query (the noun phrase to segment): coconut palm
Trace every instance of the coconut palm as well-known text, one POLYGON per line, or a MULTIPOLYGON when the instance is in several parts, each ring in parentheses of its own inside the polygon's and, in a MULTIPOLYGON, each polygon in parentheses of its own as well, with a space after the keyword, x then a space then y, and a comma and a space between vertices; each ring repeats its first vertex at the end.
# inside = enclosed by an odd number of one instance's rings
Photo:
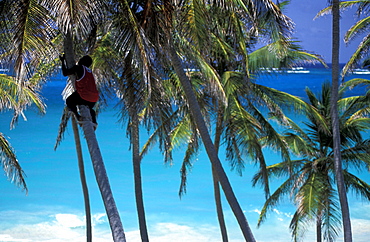
POLYGON ((333 16, 332 27, 333 30, 332 35, 332 84, 331 109, 332 129, 333 135, 334 165, 335 175, 342 215, 342 220, 344 236, 344 242, 352 242, 352 233, 350 215, 343 172, 341 152, 341 140, 339 118, 338 109, 337 105, 339 98, 338 94, 339 84, 339 49, 340 23, 339 0, 332 0, 332 7, 333 16))
MULTIPOLYGON (((310 103, 323 118, 317 120, 309 111, 306 115, 308 120, 304 123, 306 129, 293 125, 282 134, 284 139, 297 159, 290 161, 285 161, 267 167, 268 175, 287 178, 266 201, 261 212, 258 226, 266 219, 268 211, 277 206, 284 196, 290 196, 297 208, 290 225, 291 230, 294 241, 300 240, 311 222, 316 222, 317 241, 322 241, 322 237, 327 241, 334 241, 338 234, 341 223, 340 215, 342 211, 339 206, 339 193, 335 183, 337 183, 332 132, 331 125, 332 120, 331 115, 332 110, 331 99, 332 91, 329 83, 323 83, 321 94, 318 98, 308 87, 306 91, 310 103)), ((358 102, 361 97, 353 97, 343 98, 345 87, 338 92, 340 97, 338 104, 340 112, 339 123, 341 138, 341 155, 344 167, 343 172, 345 184, 348 191, 350 190, 366 199, 370 199, 370 185, 365 182, 352 173, 352 168, 360 171, 369 166, 370 139, 363 139, 362 135, 370 129, 369 120, 361 110, 366 107, 362 102, 358 102)), ((254 184, 261 181, 262 175, 260 171, 254 178, 254 184)))
MULTIPOLYGON (((265 145, 269 145, 282 152, 287 158, 287 152, 278 134, 266 119, 260 107, 269 107, 269 112, 280 113, 280 119, 284 118, 281 107, 295 107, 296 110, 304 108, 304 103, 299 99, 282 92, 256 84, 253 80, 245 82, 244 75, 232 59, 225 61, 228 57, 219 52, 214 54, 213 67, 221 77, 223 90, 228 101, 227 106, 219 101, 217 96, 212 95, 211 89, 205 77, 198 71, 189 71, 193 86, 198 90, 203 90, 197 92, 197 98, 202 108, 202 112, 206 118, 208 126, 214 128, 214 141, 216 150, 220 150, 222 137, 225 141, 227 158, 233 169, 237 170, 240 175, 245 167, 244 161, 248 159, 260 165, 261 170, 265 170, 266 164, 263 156, 262 149, 265 145), (263 143, 261 137, 267 136, 270 138, 263 143), (233 66, 234 70, 227 70, 229 66, 233 66)), ((181 197, 186 191, 186 184, 188 171, 192 165, 192 161, 198 153, 200 146, 200 138, 193 121, 189 115, 186 102, 178 102, 178 109, 170 122, 161 126, 169 126, 168 123, 177 123, 171 133, 170 148, 164 152, 170 153, 175 147, 186 144, 186 151, 181 170, 181 184, 179 193, 181 197)), ((249 54, 249 67, 254 66, 253 72, 259 71, 261 66, 281 67, 288 67, 298 61, 319 61, 319 57, 303 52, 296 44, 292 43, 286 52, 286 58, 275 56, 275 51, 268 51, 263 55, 259 54, 267 49, 271 50, 274 47, 268 46, 249 54)), ((221 203, 217 175, 213 173, 216 207, 223 241, 228 241, 221 203)), ((175 75, 167 81, 176 86, 180 85, 175 75)), ((183 95, 181 90, 174 88, 169 92, 176 96, 183 95)), ((161 131, 156 130, 147 143, 153 142, 161 131)), ((265 187, 266 194, 269 194, 268 181, 266 176, 265 187)), ((224 44, 223 50, 230 49, 224 44)), ((217 50, 217 44, 213 49, 217 50)))
MULTIPOLYGON (((332 17, 333 21, 332 26, 332 84, 333 91, 332 92, 332 124, 334 144, 335 156, 335 164, 337 184, 340 197, 340 203, 342 211, 342 217, 344 233, 344 241, 348 242, 352 241, 352 235, 350 217, 348 203, 344 184, 341 159, 340 152, 340 140, 339 125, 337 104, 338 98, 339 76, 339 45, 340 41, 339 37, 340 33, 340 0, 333 0, 329 2, 332 5, 328 8, 332 13, 332 17)), ((345 74, 349 68, 352 64, 353 66, 354 60, 360 56, 356 56, 358 57, 352 58, 351 64, 349 64, 344 72, 345 74)))
MULTIPOLYGON (((100 1, 43 1, 23 0, 16 3, 12 1, 2 1, 1 4, 2 9, 7 9, 7 12, 1 11, 1 17, 4 31, 2 36, 7 42, 5 52, 8 57, 14 64, 14 68, 17 78, 21 81, 27 80, 32 72, 45 62, 52 63, 58 55, 57 46, 61 52, 64 43, 64 50, 66 57, 67 65, 74 64, 75 53, 73 47, 75 43, 83 43, 87 48, 89 45, 88 40, 90 35, 94 35, 95 29, 103 9, 100 1)), ((101 190, 108 217, 111 224, 112 232, 114 240, 119 241, 125 241, 122 225, 116 208, 113 200, 105 170, 102 161, 95 137, 93 128, 89 129, 88 123, 84 129, 86 138, 91 138, 88 142, 94 166, 99 186, 101 190)))
MULTIPOLYGON (((83 192, 85 208, 86 224, 86 242, 92 242, 92 230, 91 215, 90 202, 88 188, 86 180, 83 157, 82 149, 79 132, 77 124, 76 118, 72 116, 72 126, 74 134, 76 150, 81 183, 83 192)), ((59 130, 56 143, 54 149, 55 151, 63 139, 63 136, 67 127, 68 122, 71 117, 71 113, 66 106, 61 119, 61 122, 59 126, 59 130)))
MULTIPOLYGON (((207 22, 201 22, 208 19, 201 16, 207 16, 201 9, 196 8, 196 16, 201 18, 193 18, 193 11, 183 12, 178 8, 174 10, 179 16, 183 16, 187 19, 192 19, 191 25, 198 28, 199 32, 188 31, 195 29, 190 27, 183 30, 189 32, 180 32, 185 34, 179 35, 175 33, 173 36, 167 31, 172 28, 178 31, 177 26, 181 27, 184 23, 176 22, 177 25, 166 27, 164 36, 168 39, 164 46, 168 48, 169 57, 173 65, 175 71, 178 76, 188 102, 192 116, 212 164, 216 172, 221 185, 228 201, 238 221, 244 236, 247 241, 255 241, 244 215, 236 199, 229 182, 218 157, 217 152, 211 140, 199 105, 193 92, 189 78, 185 73, 179 56, 176 52, 174 41, 178 43, 185 43, 189 50, 194 50, 193 46, 196 45, 199 54, 196 57, 206 56, 210 46, 203 45, 208 42, 206 38, 212 35, 204 34, 198 34, 205 30, 203 26, 207 26, 207 22), (191 45, 187 45, 186 38, 182 37, 192 38, 191 45), (199 38, 204 36, 205 39, 199 38)), ((280 31, 270 31, 273 33, 285 33, 285 29, 280 26, 287 26, 288 21, 274 5, 270 3, 267 6, 260 2, 259 8, 255 9, 251 0, 248 4, 250 12, 246 9, 237 5, 233 5, 234 11, 238 10, 241 15, 246 17, 253 24, 246 25, 246 29, 250 28, 253 36, 253 29, 258 23, 256 16, 247 14, 253 12, 258 15, 275 18, 270 24, 275 27, 280 28, 280 31)), ((209 80, 217 81, 217 75, 210 64, 204 65, 211 62, 209 60, 203 61, 199 61, 203 58, 198 58, 193 61, 199 65, 200 69, 209 75, 209 80)), ((240 39, 236 38, 234 43, 243 50, 246 47, 240 39)), ((246 54, 241 55, 241 62, 247 64, 246 54)), ((220 4, 226 13, 229 8, 220 4)), ((172 14, 170 10, 167 19, 171 19, 172 14)), ((244 65, 244 71, 248 67, 244 65)), ((219 84, 217 90, 221 90, 219 84)), ((212 20, 211 15, 208 20, 212 20)), ((272 34, 271 37, 277 37, 272 34)), ((241 37, 235 34, 235 37, 241 37)), ((190 58, 191 54, 186 57, 190 58)))
MULTIPOLYGON (((152 32, 157 31, 158 27, 162 28, 159 33, 162 33, 162 37, 156 32, 157 39, 161 41, 155 41, 154 49, 160 50, 155 53, 167 53, 163 50, 170 50, 169 58, 172 63, 177 74, 181 77, 180 80, 185 80, 186 84, 190 84, 185 76, 175 49, 172 39, 172 26, 175 22, 171 15, 174 13, 172 8, 176 6, 178 14, 182 12, 187 13, 185 7, 188 5, 177 6, 169 2, 162 3, 150 2, 144 6, 141 16, 134 11, 129 11, 129 5, 127 2, 123 2, 123 7, 126 11, 124 17, 126 21, 122 21, 127 25, 126 31, 121 31, 122 34, 116 35, 124 41, 115 41, 118 43, 126 44, 124 50, 130 50, 126 47, 132 47, 131 43, 138 43, 137 54, 142 60, 145 60, 146 53, 142 47, 145 43, 145 39, 142 34, 140 26, 135 26, 135 17, 142 17, 141 27, 146 31, 152 30, 152 32), (144 28, 146 26, 150 26, 152 28, 144 28)), ((232 192, 221 166, 216 166, 219 173, 220 171, 224 182, 223 183, 225 187, 224 190, 227 190, 229 200, 235 203, 234 210, 238 215, 238 219, 242 227, 244 228, 243 233, 247 236, 251 237, 248 227, 243 214, 237 203, 236 199, 232 192)), ((272 3, 272 5, 267 4, 266 6, 262 6, 262 10, 260 14, 269 17, 276 18, 275 21, 271 21, 272 25, 280 26, 276 22, 286 22, 284 18, 277 16, 279 12, 272 3)), ((145 64, 149 63, 145 61, 140 62, 135 58, 138 64, 144 64, 140 67, 143 71, 143 79, 147 84, 150 78, 148 68, 145 64)), ((208 139, 206 127, 202 126, 203 139, 208 139)), ((205 125, 198 111, 198 125, 205 125)), ((192 105, 190 106, 197 105, 195 98, 192 105)), ((208 147, 212 150, 212 143, 210 142, 208 147)), ((177 35, 178 39, 184 39, 184 37, 177 35)), ((191 86, 187 86, 187 90, 191 90, 191 86)), ((286 31, 278 31, 275 33, 282 33, 286 31)), ((188 95, 192 95, 191 91, 186 94, 188 95)), ((119 8, 113 7, 113 11, 119 8)), ((219 164, 214 156, 215 162, 219 164)), ((167 65, 168 65, 168 61, 164 61, 167 65)), ((139 5, 133 4, 134 7, 139 5)), ((252 2, 248 3, 252 6, 252 2)), ((209 152, 211 156, 213 152, 209 152)), ((198 5, 201 7, 205 5, 198 5)), ((245 8, 243 11, 247 11, 245 8)), ((161 58, 163 61, 165 58, 161 58)))

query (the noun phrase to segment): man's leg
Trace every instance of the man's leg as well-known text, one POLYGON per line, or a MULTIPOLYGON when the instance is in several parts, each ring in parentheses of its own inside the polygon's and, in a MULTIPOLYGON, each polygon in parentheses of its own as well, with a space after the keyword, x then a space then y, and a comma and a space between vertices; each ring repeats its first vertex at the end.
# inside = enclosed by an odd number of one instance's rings
POLYGON ((70 111, 71 111, 75 114, 77 119, 79 120, 81 116, 79 114, 77 108, 78 103, 79 105, 79 100, 81 99, 78 93, 77 92, 73 92, 66 100, 66 104, 70 111))
POLYGON ((90 102, 89 101, 89 106, 88 104, 90 111, 90 113, 92 118, 92 122, 96 124, 97 124, 96 115, 96 113, 94 109, 93 108, 95 104, 96 103, 90 102))

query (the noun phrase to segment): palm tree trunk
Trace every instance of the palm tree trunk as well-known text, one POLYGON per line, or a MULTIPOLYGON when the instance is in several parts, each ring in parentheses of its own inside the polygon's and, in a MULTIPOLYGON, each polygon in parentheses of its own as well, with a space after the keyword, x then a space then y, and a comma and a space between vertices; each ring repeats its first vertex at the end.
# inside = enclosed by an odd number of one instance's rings
POLYGON ((87 106, 79 106, 79 110, 81 115, 85 120, 82 126, 87 143, 90 155, 93 165, 95 176, 99 187, 106 211, 110 225, 112 233, 113 239, 116 242, 124 242, 126 241, 124 232, 122 224, 110 186, 104 163, 102 157, 98 143, 95 134, 92 122, 90 112, 87 106))
MULTIPOLYGON (((85 176, 84 165, 81 146, 80 138, 78 128, 75 117, 76 116, 72 115, 72 125, 74 133, 75 143, 78 160, 79 171, 80 173, 80 178, 82 186, 85 206, 86 226, 86 234, 87 242, 91 242, 92 240, 91 216, 89 197, 88 189, 85 176)), ((74 60, 73 39, 71 33, 67 31, 64 41, 64 49, 66 57, 66 63, 68 67, 69 67, 74 65, 74 60)), ((70 78, 75 78, 74 76, 70 78)))
POLYGON ((86 236, 87 242, 91 242, 92 240, 91 218, 91 212, 90 207, 89 194, 86 179, 84 165, 82 151, 80 138, 77 123, 75 118, 73 114, 72 119, 72 125, 74 134, 76 149, 78 159, 78 163, 80 175, 80 179, 81 181, 84 199, 85 208, 86 224, 86 236))
POLYGON ((142 188, 141 169, 141 159, 139 151, 139 123, 138 116, 135 112, 132 116, 131 129, 131 143, 133 147, 133 166, 134 174, 135 194, 138 217, 141 239, 144 242, 148 242, 149 240, 146 223, 145 212, 143 198, 142 188))
MULTIPOLYGON (((81 115, 86 119, 83 120, 90 120, 84 122, 83 127, 85 138, 87 142, 95 174, 96 179, 99 187, 106 211, 112 232, 113 240, 116 242, 124 242, 126 241, 124 232, 120 217, 116 206, 110 186, 106 171, 99 147, 97 141, 94 130, 93 125, 91 121, 91 117, 90 112, 87 106, 81 106, 79 107, 81 115)), ((64 39, 64 48, 66 60, 67 67, 74 65, 74 60, 73 39, 72 34, 68 31, 64 39)))
POLYGON ((335 173, 341 208, 342 214, 342 219, 344 235, 344 242, 352 242, 352 237, 351 226, 349 209, 344 181, 342 166, 341 155, 339 124, 338 109, 337 104, 338 100, 339 76, 339 54, 340 32, 340 19, 339 4, 339 0, 332 0, 333 24, 333 28, 332 32, 333 36, 332 51, 332 90, 331 109, 333 136, 334 162, 335 173))
POLYGON ((322 242, 322 222, 321 217, 318 216, 317 220, 316 221, 316 242, 322 242))
MULTIPOLYGON (((213 165, 212 167, 212 172, 213 180, 214 192, 216 207, 217 215, 219 223, 222 239, 223 242, 228 242, 228 238, 226 226, 224 218, 223 210, 221 201, 221 197, 219 184, 219 180, 215 169, 213 165)), ((214 143, 217 154, 219 150, 221 136, 222 128, 222 118, 223 120, 222 112, 220 109, 218 112, 216 128, 215 139, 214 143)))
POLYGON ((247 242, 254 242, 255 240, 251 230, 249 226, 245 216, 238 202, 225 172, 219 159, 214 144, 213 144, 203 117, 201 111, 199 104, 192 88, 191 82, 185 73, 180 60, 177 54, 172 41, 171 35, 167 32, 167 40, 169 41, 166 48, 169 52, 169 57, 172 63, 181 83, 183 89, 188 102, 189 108, 195 121, 196 125, 201 137, 212 166, 214 167, 223 190, 225 194, 227 200, 237 220, 242 231, 243 235, 247 242))

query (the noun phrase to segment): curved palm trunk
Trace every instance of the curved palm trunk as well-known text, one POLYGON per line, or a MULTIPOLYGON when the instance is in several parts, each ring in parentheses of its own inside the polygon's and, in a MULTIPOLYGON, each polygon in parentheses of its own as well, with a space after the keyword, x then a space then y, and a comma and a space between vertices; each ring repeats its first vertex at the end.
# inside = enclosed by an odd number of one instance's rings
POLYGON ((177 54, 173 44, 172 39, 169 33, 167 33, 167 39, 169 42, 166 49, 169 53, 169 57, 171 61, 178 76, 185 94, 190 109, 201 137, 210 161, 216 172, 220 183, 225 194, 227 200, 238 222, 243 234, 244 238, 249 242, 253 242, 255 241, 254 237, 243 212, 236 198, 226 174, 218 157, 218 155, 214 145, 211 139, 206 125, 202 115, 200 107, 192 88, 191 82, 185 73, 180 60, 177 54))
POLYGON ((132 115, 131 130, 131 141, 133 148, 133 165, 134 175, 135 193, 136 203, 138 216, 139 224, 141 239, 144 242, 148 242, 149 240, 146 223, 145 212, 143 198, 142 188, 141 169, 141 159, 139 151, 139 121, 136 113, 132 115))
POLYGON ((82 126, 87 143, 90 155, 93 165, 95 176, 99 187, 106 211, 110 225, 112 233, 113 239, 116 242, 124 242, 126 241, 124 232, 120 217, 118 212, 112 192, 110 186, 104 163, 102 157, 95 134, 91 117, 90 112, 87 106, 79 106, 80 114, 84 119, 89 121, 84 121, 82 126))
POLYGON ((342 214, 342 219, 344 235, 344 242, 352 242, 352 237, 351 226, 349 209, 344 181, 343 173, 342 168, 340 140, 339 122, 337 102, 338 102, 339 72, 339 59, 340 27, 339 22, 340 24, 339 0, 333 0, 332 3, 333 20, 333 24, 332 63, 332 87, 331 112, 333 135, 334 163, 335 173, 342 214))
MULTIPOLYGON (((228 238, 226 226, 224 218, 223 210, 221 201, 221 197, 219 184, 219 180, 215 169, 213 165, 212 167, 212 172, 213 180, 214 192, 216 207, 217 215, 219 223, 222 239, 223 242, 228 242, 228 238)), ((220 141, 222 129, 222 118, 223 118, 221 109, 218 112, 216 128, 215 139, 214 144, 217 152, 218 154, 220 143, 220 141)))
MULTIPOLYGON (((126 241, 124 232, 120 217, 116 206, 110 186, 106 171, 100 150, 97 141, 91 118, 90 112, 87 106, 79 106, 80 113, 82 117, 86 120, 82 126, 87 143, 90 155, 93 165, 95 176, 99 187, 106 211, 110 225, 112 233, 113 239, 116 242, 124 242, 126 241)), ((67 31, 64 41, 64 48, 66 59, 66 63, 68 67, 72 66, 74 62, 73 38, 71 33, 67 31)))
POLYGON ((89 194, 86 179, 84 165, 82 151, 80 138, 77 123, 75 118, 73 114, 72 119, 72 125, 74 134, 76 149, 77 154, 78 158, 78 163, 80 175, 80 179, 81 181, 84 199, 85 206, 86 226, 86 236, 87 242, 91 242, 92 240, 91 218, 91 212, 90 207, 89 194))
MULTIPOLYGON (((77 123, 74 115, 72 115, 72 125, 74 134, 76 150, 78 159, 78 163, 80 175, 81 184, 82 186, 85 206, 86 226, 86 234, 87 242, 92 242, 91 216, 90 205, 88 189, 85 175, 83 158, 82 154, 81 143, 77 123)), ((68 66, 72 66, 74 63, 74 59, 73 40, 72 36, 70 32, 68 32, 64 40, 64 49, 66 56, 66 61, 68 66)), ((75 77, 70 77, 73 78, 75 77)))

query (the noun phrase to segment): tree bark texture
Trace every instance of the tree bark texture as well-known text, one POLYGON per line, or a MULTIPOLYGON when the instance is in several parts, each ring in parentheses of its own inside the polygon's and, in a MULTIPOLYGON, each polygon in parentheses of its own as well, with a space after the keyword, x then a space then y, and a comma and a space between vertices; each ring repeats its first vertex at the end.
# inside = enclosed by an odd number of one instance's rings
POLYGON ((184 92, 188 102, 189 108, 194 119, 203 142, 205 148, 211 163, 214 167, 227 200, 237 220, 242 231, 243 235, 247 242, 254 242, 255 240, 251 230, 244 214, 239 204, 233 191, 227 176, 218 157, 217 152, 211 139, 201 111, 200 107, 193 90, 190 79, 187 77, 182 65, 181 61, 177 54, 173 43, 170 35, 168 33, 168 40, 169 42, 167 48, 172 63, 181 83, 184 92))
POLYGON ((352 237, 350 217, 349 209, 346 191, 343 174, 341 156, 341 147, 339 123, 339 117, 337 104, 338 100, 339 78, 339 56, 340 34, 340 19, 339 4, 339 0, 333 0, 332 3, 333 22, 332 27, 332 85, 331 110, 332 125, 333 135, 334 163, 337 186, 341 208, 344 237, 344 242, 352 242, 352 237))
POLYGON ((82 126, 90 155, 93 165, 95 175, 100 191, 104 204, 110 225, 112 233, 113 239, 116 242, 124 242, 126 241, 124 232, 123 228, 113 195, 108 178, 103 160, 98 143, 96 137, 89 109, 87 106, 79 106, 79 110, 82 117, 88 121, 83 121, 82 126))
POLYGON ((88 187, 87 185, 83 158, 81 144, 79 132, 78 127, 76 120, 76 119, 73 114, 72 117, 72 125, 73 129, 76 148, 77 155, 78 159, 78 164, 80 176, 81 183, 83 192, 85 209, 86 223, 86 240, 87 242, 91 242, 92 240, 92 232, 91 217, 91 213, 89 195, 88 187))
POLYGON ((133 155, 133 164, 134 178, 135 194, 137 211, 139 223, 140 233, 142 242, 148 242, 149 240, 147 229, 144 205, 142 188, 141 169, 141 159, 139 149, 139 122, 137 114, 132 113, 131 118, 132 116, 131 127, 131 142, 133 149, 132 151, 133 155))

